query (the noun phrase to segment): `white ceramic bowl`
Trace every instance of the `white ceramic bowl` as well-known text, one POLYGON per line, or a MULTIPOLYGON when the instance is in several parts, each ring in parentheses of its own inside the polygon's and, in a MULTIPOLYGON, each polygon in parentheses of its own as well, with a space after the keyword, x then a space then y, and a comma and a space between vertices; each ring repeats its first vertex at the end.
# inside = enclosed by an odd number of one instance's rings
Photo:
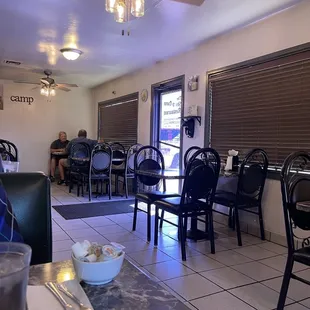
POLYGON ((75 271, 78 278, 79 278, 88 284, 93 285, 98 285, 105 284, 113 280, 119 273, 121 269, 125 255, 124 251, 120 256, 115 259, 107 261, 99 262, 83 262, 75 258, 72 253, 72 259, 75 271))

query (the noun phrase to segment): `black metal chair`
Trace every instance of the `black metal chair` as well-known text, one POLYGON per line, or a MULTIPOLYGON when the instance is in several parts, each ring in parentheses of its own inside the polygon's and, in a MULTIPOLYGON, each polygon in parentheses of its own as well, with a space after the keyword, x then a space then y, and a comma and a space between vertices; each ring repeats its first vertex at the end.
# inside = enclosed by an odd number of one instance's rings
POLYGON ((125 168, 123 171, 119 176, 123 178, 124 187, 125 191, 126 198, 128 198, 128 180, 130 179, 134 179, 135 175, 134 174, 134 159, 136 152, 144 145, 140 144, 134 144, 136 145, 132 145, 128 150, 126 156, 125 168))
POLYGON ((157 246, 158 240, 159 209, 174 214, 178 216, 178 226, 170 222, 169 223, 179 227, 179 238, 181 243, 182 259, 184 262, 186 259, 186 250, 185 246, 187 227, 187 222, 188 218, 198 218, 198 216, 206 216, 206 225, 208 225, 208 231, 210 239, 211 249, 211 253, 215 254, 215 250, 212 207, 220 170, 220 158, 218 154, 214 149, 208 148, 204 148, 195 152, 187 164, 185 175, 185 179, 183 184, 182 195, 178 197, 160 199, 154 202, 156 207, 155 216, 155 230, 154 245, 157 246))
POLYGON ((11 142, 6 140, 0 139, 0 155, 1 155, 7 159, 14 162, 18 162, 18 150, 15 144, 11 142))
POLYGON ((115 192, 117 193, 119 192, 118 187, 119 189, 119 177, 124 174, 125 170, 126 152, 125 148, 121 143, 117 142, 114 142, 109 144, 112 150, 112 155, 113 153, 112 160, 112 175, 115 175, 115 192))
POLYGON ((91 155, 91 150, 89 144, 82 142, 77 142, 72 145, 68 159, 69 167, 68 166, 69 180, 69 194, 72 191, 74 182, 78 183, 77 184, 77 196, 81 195, 80 194, 80 187, 82 190, 82 196, 84 196, 84 191, 85 175, 88 175, 89 171, 91 155))
POLYGON ((184 155, 184 167, 185 169, 190 159, 196 151, 200 150, 201 148, 197 146, 193 146, 188 149, 187 150, 184 155))
POLYGON ((109 194, 109 200, 112 196, 111 180, 112 158, 112 150, 110 146, 105 143, 97 144, 92 151, 90 164, 88 176, 88 182, 89 202, 92 198, 92 181, 96 181, 98 186, 99 180, 101 183, 101 192, 102 190, 102 181, 108 182, 108 186, 107 186, 109 194))
POLYGON ((294 229, 300 229, 304 231, 310 231, 310 203, 306 209, 302 206, 302 202, 310 201, 310 152, 300 151, 290 154, 285 160, 281 172, 281 188, 284 217, 288 250, 287 260, 282 285, 278 302, 277 310, 283 310, 285 303, 288 289, 291 277, 306 284, 310 285, 310 281, 296 275, 292 272, 294 263, 296 262, 310 266, 310 237, 306 238, 297 236, 297 231, 295 234, 294 229), (301 248, 296 248, 296 241, 301 240, 301 248))
MULTIPOLYGON (((216 191, 214 202, 229 208, 229 217, 231 220, 231 227, 236 228, 237 231, 238 245, 242 247, 242 243, 239 218, 239 210, 241 210, 255 214, 259 216, 260 231, 262 240, 265 240, 264 228, 261 203, 265 182, 267 176, 268 162, 268 158, 266 152, 261 149, 254 149, 248 153, 241 164, 238 176, 238 183, 236 193, 222 190, 216 191), (254 211, 255 207, 258 211, 254 211)), ((220 213, 219 211, 215 211, 220 213)))
POLYGON ((135 231, 136 227, 137 218, 137 214, 138 210, 147 213, 147 240, 150 241, 151 239, 151 206, 156 200, 167 197, 181 196, 176 193, 170 193, 166 191, 166 181, 158 178, 150 176, 137 175, 136 170, 158 170, 165 169, 164 158, 160 150, 155 147, 151 146, 143 146, 135 153, 134 162, 134 169, 135 173, 134 182, 134 187, 136 192, 135 197, 134 215, 133 220, 133 225, 132 230, 135 231), (147 211, 138 208, 138 201, 146 202, 147 206, 147 211))

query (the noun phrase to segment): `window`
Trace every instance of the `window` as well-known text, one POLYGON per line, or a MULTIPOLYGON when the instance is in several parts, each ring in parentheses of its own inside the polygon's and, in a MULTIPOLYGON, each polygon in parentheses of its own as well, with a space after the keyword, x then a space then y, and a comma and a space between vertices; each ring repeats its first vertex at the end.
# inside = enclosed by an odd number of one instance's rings
POLYGON ((220 156, 226 156, 229 149, 239 150, 241 157, 255 147, 263 148, 268 154, 271 166, 282 166, 284 159, 292 152, 299 150, 305 150, 310 151, 310 45, 306 44, 298 47, 256 59, 208 74, 208 88, 209 126, 208 136, 210 145, 219 152, 220 156))
POLYGON ((98 105, 99 114, 98 117, 98 128, 99 138, 101 138, 106 142, 118 142, 122 144, 127 148, 128 148, 132 145, 137 143, 138 114, 138 93, 137 93, 100 103, 98 105))

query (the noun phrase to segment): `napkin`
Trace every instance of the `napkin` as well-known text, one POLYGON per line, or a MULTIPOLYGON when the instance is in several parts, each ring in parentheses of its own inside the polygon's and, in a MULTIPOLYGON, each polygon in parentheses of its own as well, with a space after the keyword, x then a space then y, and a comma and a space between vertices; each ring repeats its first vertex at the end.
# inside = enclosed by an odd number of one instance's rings
MULTIPOLYGON (((28 286, 27 291, 27 302, 28 310, 63 310, 62 306, 56 297, 44 286, 28 286)), ((90 309, 93 309, 89 300, 82 288, 77 280, 71 280, 63 282, 63 283, 68 289, 70 291, 86 306, 90 307, 90 309)), ((63 293, 61 293, 65 300, 73 306, 72 310, 78 310, 81 308, 77 304, 63 293)))

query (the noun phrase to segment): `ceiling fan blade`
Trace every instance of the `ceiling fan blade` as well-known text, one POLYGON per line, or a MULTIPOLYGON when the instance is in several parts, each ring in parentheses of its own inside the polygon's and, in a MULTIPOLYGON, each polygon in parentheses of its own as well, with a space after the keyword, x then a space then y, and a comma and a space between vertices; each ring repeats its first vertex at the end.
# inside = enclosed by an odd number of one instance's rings
POLYGON ((61 86, 58 84, 56 87, 57 89, 62 90, 67 92, 72 91, 70 89, 65 87, 61 86))
POLYGON ((200 6, 204 3, 204 0, 171 0, 174 1, 187 4, 191 5, 200 6))
POLYGON ((20 83, 29 84, 38 85, 42 85, 39 83, 30 82, 24 81, 14 81, 14 83, 20 83))
POLYGON ((37 86, 33 88, 30 90, 35 90, 40 88, 41 87, 37 86))
POLYGON ((78 87, 78 85, 74 84, 64 83, 61 83, 57 84, 58 86, 69 87, 78 87))

